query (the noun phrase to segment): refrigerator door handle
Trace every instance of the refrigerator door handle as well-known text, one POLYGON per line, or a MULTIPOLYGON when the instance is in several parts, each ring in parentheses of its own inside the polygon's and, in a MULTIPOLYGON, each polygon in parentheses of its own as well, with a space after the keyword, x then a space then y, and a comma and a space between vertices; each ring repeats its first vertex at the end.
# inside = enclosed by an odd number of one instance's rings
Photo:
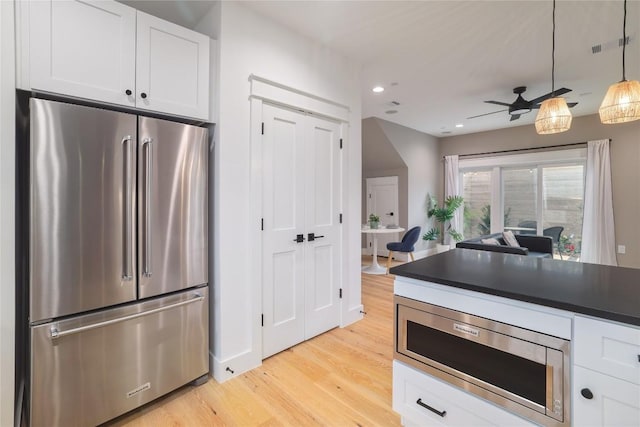
POLYGON ((168 310, 200 301, 204 300, 205 297, 197 293, 194 297, 188 300, 153 309, 150 310, 100 322, 87 325, 63 331, 59 331, 56 325, 52 326, 50 330, 50 336, 52 340, 66 336, 94 329, 133 319, 168 310))
POLYGON ((132 203, 131 160, 131 152, 130 143, 132 139, 131 135, 127 135, 122 139, 121 143, 123 147, 125 160, 124 164, 125 170, 125 176, 124 191, 125 189, 123 224, 124 231, 123 242, 124 249, 123 254, 123 272, 122 279, 126 281, 133 281, 133 274, 131 270, 132 246, 132 228, 133 224, 132 213, 132 203))
POLYGON ((142 145, 145 155, 145 190, 144 209, 145 213, 144 218, 144 256, 143 275, 146 277, 152 277, 151 264, 151 211, 151 195, 152 167, 153 161, 152 148, 153 139, 149 137, 143 139, 142 145))

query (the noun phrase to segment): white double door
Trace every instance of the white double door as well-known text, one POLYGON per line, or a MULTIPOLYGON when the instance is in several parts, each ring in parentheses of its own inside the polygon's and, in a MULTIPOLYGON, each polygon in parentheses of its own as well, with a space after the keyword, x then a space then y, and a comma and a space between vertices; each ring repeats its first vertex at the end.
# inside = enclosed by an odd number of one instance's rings
POLYGON ((306 114, 265 104, 263 108, 264 131, 262 140, 263 232, 262 264, 263 276, 263 359, 339 325, 340 317, 340 280, 341 262, 340 191, 341 183, 340 124, 306 114))

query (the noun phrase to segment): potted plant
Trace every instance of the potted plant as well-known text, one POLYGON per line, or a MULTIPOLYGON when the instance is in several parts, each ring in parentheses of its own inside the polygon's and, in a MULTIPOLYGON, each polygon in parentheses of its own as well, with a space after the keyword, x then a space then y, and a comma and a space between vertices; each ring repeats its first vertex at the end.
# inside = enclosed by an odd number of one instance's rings
POLYGON ((372 214, 369 215, 369 225, 371 229, 377 229, 379 225, 380 218, 376 215, 372 213, 372 214))
POLYGON ((444 237, 445 233, 457 242, 462 240, 462 234, 456 230, 452 228, 450 221, 454 218, 456 210, 463 205, 463 198, 460 196, 450 196, 445 199, 443 207, 438 206, 437 201, 434 197, 430 197, 427 214, 428 218, 434 218, 436 222, 441 224, 437 227, 433 227, 422 236, 423 240, 432 241, 440 240, 437 246, 437 252, 442 252, 448 250, 449 246, 444 244, 444 237), (446 225, 446 231, 444 228, 446 225))

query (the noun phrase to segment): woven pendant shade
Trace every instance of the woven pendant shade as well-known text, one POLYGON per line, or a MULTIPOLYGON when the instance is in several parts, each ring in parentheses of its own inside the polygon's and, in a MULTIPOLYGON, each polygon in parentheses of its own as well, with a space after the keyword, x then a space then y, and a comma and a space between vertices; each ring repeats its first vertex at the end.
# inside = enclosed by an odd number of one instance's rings
POLYGON ((640 82, 634 80, 632 81, 621 81, 610 86, 604 99, 599 109, 600 118, 602 123, 609 124, 623 123, 640 119, 640 82))
POLYGON ((541 105, 535 121, 535 127, 538 134, 550 134, 563 132, 569 130, 571 125, 572 117, 565 99, 560 97, 544 100, 541 105))

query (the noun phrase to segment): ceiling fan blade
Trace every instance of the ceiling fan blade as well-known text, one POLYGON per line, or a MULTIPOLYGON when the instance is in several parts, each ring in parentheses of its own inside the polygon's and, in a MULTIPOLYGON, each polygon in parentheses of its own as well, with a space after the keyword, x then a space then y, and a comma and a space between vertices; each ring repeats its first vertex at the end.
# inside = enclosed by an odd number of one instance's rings
POLYGON ((521 115, 519 114, 513 114, 515 115, 511 115, 510 121, 513 121, 519 119, 521 115))
POLYGON ((485 101, 483 102, 497 105, 506 106, 508 107, 512 104, 496 101, 492 101, 493 100, 489 101, 485 101))
MULTIPOLYGON (((579 104, 577 103, 579 102, 571 102, 566 105, 570 108, 572 108, 579 104)), ((532 105, 531 108, 534 109, 539 109, 541 105, 539 104, 535 105, 532 105)))
POLYGON ((468 117, 465 119, 471 119, 480 117, 489 115, 504 112, 509 110, 507 109, 503 109, 505 110, 500 110, 492 112, 482 114, 474 116, 468 117))
POLYGON ((555 96, 556 97, 560 96, 573 90, 566 88, 559 88, 561 89, 556 89, 554 93, 550 92, 537 98, 533 99, 529 102, 533 104, 538 104, 547 99, 549 99, 555 96))

